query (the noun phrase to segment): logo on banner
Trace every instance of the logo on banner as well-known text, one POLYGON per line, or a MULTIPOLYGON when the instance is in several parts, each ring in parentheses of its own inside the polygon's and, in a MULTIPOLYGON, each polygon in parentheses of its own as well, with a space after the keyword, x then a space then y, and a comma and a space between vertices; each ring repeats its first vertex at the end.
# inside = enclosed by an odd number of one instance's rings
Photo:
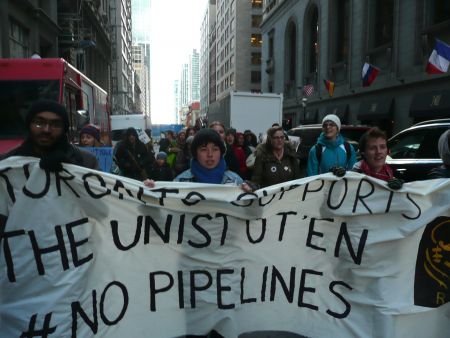
POLYGON ((417 256, 415 276, 414 295, 414 305, 436 308, 450 301, 450 217, 440 216, 427 225, 421 239, 417 256))

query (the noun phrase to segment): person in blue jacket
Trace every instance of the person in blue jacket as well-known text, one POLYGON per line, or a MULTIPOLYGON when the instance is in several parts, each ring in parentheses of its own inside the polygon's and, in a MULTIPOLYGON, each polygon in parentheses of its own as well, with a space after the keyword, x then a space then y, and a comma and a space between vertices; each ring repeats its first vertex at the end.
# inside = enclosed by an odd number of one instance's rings
POLYGON ((316 145, 311 148, 309 153, 307 167, 307 176, 311 176, 329 172, 331 171, 337 176, 341 177, 345 175, 346 170, 351 170, 356 161, 355 151, 352 145, 348 143, 340 133, 341 123, 339 117, 333 114, 329 114, 323 118, 322 125, 322 132, 319 137, 316 145))

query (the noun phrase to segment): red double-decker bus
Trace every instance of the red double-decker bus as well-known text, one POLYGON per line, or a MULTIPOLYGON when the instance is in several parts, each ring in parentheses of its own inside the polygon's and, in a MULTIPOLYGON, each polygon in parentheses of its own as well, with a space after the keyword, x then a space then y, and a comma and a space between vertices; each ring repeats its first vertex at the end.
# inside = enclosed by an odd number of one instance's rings
POLYGON ((89 123, 96 125, 101 130, 101 137, 104 144, 110 145, 110 116, 107 92, 92 81, 63 59, 57 58, 47 59, 0 59, 0 153, 4 153, 21 143, 26 136, 25 116, 30 106, 35 100, 44 98, 57 101, 65 105, 69 114, 70 127, 69 132, 70 141, 74 143, 78 142, 80 128, 89 123))

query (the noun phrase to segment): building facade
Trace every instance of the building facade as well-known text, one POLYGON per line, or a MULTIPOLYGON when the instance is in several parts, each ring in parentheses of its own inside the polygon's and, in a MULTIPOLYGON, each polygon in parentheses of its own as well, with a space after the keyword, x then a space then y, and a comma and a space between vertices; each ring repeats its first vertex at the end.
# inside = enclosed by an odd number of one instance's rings
POLYGON ((133 50, 133 66, 139 77, 139 84, 141 91, 141 112, 148 116, 148 121, 151 121, 151 89, 150 56, 150 26, 151 4, 151 0, 132 0, 132 28, 133 50))
MULTIPOLYGON (((210 52, 211 54, 210 40, 211 32, 215 31, 216 2, 216 0, 209 0, 207 6, 203 19, 201 27, 200 56, 200 95, 200 115, 206 115, 206 111, 210 98, 210 52)), ((214 63, 215 65, 215 58, 214 63)), ((215 75, 215 68, 214 73, 215 75)))
POLYGON ((240 1, 233 0, 229 1, 223 0, 217 0, 216 9, 215 32, 215 68, 214 81, 211 80, 212 73, 210 75, 210 83, 215 82, 215 101, 211 100, 210 94, 210 104, 206 111, 215 113, 224 109, 224 103, 228 100, 230 91, 235 91, 261 92, 261 55, 262 37, 260 27, 262 20, 262 10, 263 4, 262 0, 240 1))
POLYGON ((111 100, 112 114, 130 114, 133 109, 134 88, 133 77, 132 50, 132 23, 131 0, 113 0, 111 7, 111 41, 112 47, 111 78, 111 100))
POLYGON ((430 75, 425 72, 425 66, 433 48, 436 38, 450 43, 450 2, 425 0, 366 0, 362 1, 342 0, 329 1, 325 0, 296 1, 292 0, 264 0, 263 19, 261 27, 263 36, 262 63, 262 91, 284 93, 284 119, 292 118, 293 124, 320 122, 323 116, 329 113, 337 113, 344 123, 378 125, 391 134, 421 120, 450 116, 450 74, 430 75), (364 87, 362 83, 362 69, 365 62, 379 68, 379 75, 370 86, 364 87), (324 79, 335 83, 334 93, 331 97, 324 84, 324 79), (309 89, 311 96, 305 89, 309 89))
POLYGON ((189 57, 189 67, 190 85, 190 89, 189 102, 198 101, 200 100, 200 83, 199 60, 199 54, 195 48, 192 53, 189 57))

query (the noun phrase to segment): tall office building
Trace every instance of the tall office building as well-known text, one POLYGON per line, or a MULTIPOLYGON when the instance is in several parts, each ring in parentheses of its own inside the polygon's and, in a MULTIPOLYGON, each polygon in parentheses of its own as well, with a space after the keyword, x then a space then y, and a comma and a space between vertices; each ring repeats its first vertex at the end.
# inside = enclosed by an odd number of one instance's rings
POLYGON ((199 101, 200 99, 200 84, 199 61, 199 54, 195 48, 192 53, 189 57, 189 68, 190 84, 190 88, 189 103, 195 101, 199 101))
POLYGON ((190 98, 190 81, 189 68, 189 64, 185 63, 186 64, 183 64, 181 68, 180 89, 180 108, 188 106, 190 98))
MULTIPOLYGON (((199 65, 200 71, 200 111, 202 116, 206 115, 207 110, 210 100, 210 72, 215 75, 215 66, 213 71, 210 66, 211 59, 210 57, 211 51, 211 47, 210 40, 212 35, 211 32, 215 32, 216 6, 216 0, 209 0, 206 8, 201 27, 200 57, 199 65)), ((214 37, 212 45, 215 46, 215 39, 214 37)), ((215 59, 211 60, 215 63, 215 59)))
POLYGON ((150 24, 151 0, 132 0, 132 28, 133 50, 133 65, 139 79, 139 84, 141 91, 141 111, 151 119, 151 90, 150 59, 150 24))
POLYGON ((132 52, 132 28, 131 5, 131 0, 114 0, 111 4, 111 26, 112 30, 111 37, 112 52, 111 73, 111 82, 112 114, 127 114, 131 113, 133 105, 133 96, 134 90, 133 75, 132 52))
POLYGON ((174 116, 176 121, 178 114, 181 108, 180 89, 180 82, 179 80, 175 80, 174 83, 174 116))
MULTIPOLYGON (((216 0, 215 32, 211 29, 214 25, 208 26, 209 31, 210 44, 215 43, 214 49, 210 48, 210 56, 215 55, 215 74, 212 75, 211 62, 209 72, 209 82, 215 82, 215 101, 211 99, 210 91, 210 105, 207 111, 219 113, 226 105, 225 101, 229 99, 229 92, 233 90, 239 91, 256 92, 261 92, 261 53, 262 39, 260 27, 262 20, 262 0, 240 1, 216 0), (211 40, 215 34, 215 40, 211 40)), ((202 39, 201 50, 206 50, 206 39, 202 39)), ((206 72, 204 68, 200 72, 206 72)), ((201 66, 205 67, 204 62, 201 66)))

